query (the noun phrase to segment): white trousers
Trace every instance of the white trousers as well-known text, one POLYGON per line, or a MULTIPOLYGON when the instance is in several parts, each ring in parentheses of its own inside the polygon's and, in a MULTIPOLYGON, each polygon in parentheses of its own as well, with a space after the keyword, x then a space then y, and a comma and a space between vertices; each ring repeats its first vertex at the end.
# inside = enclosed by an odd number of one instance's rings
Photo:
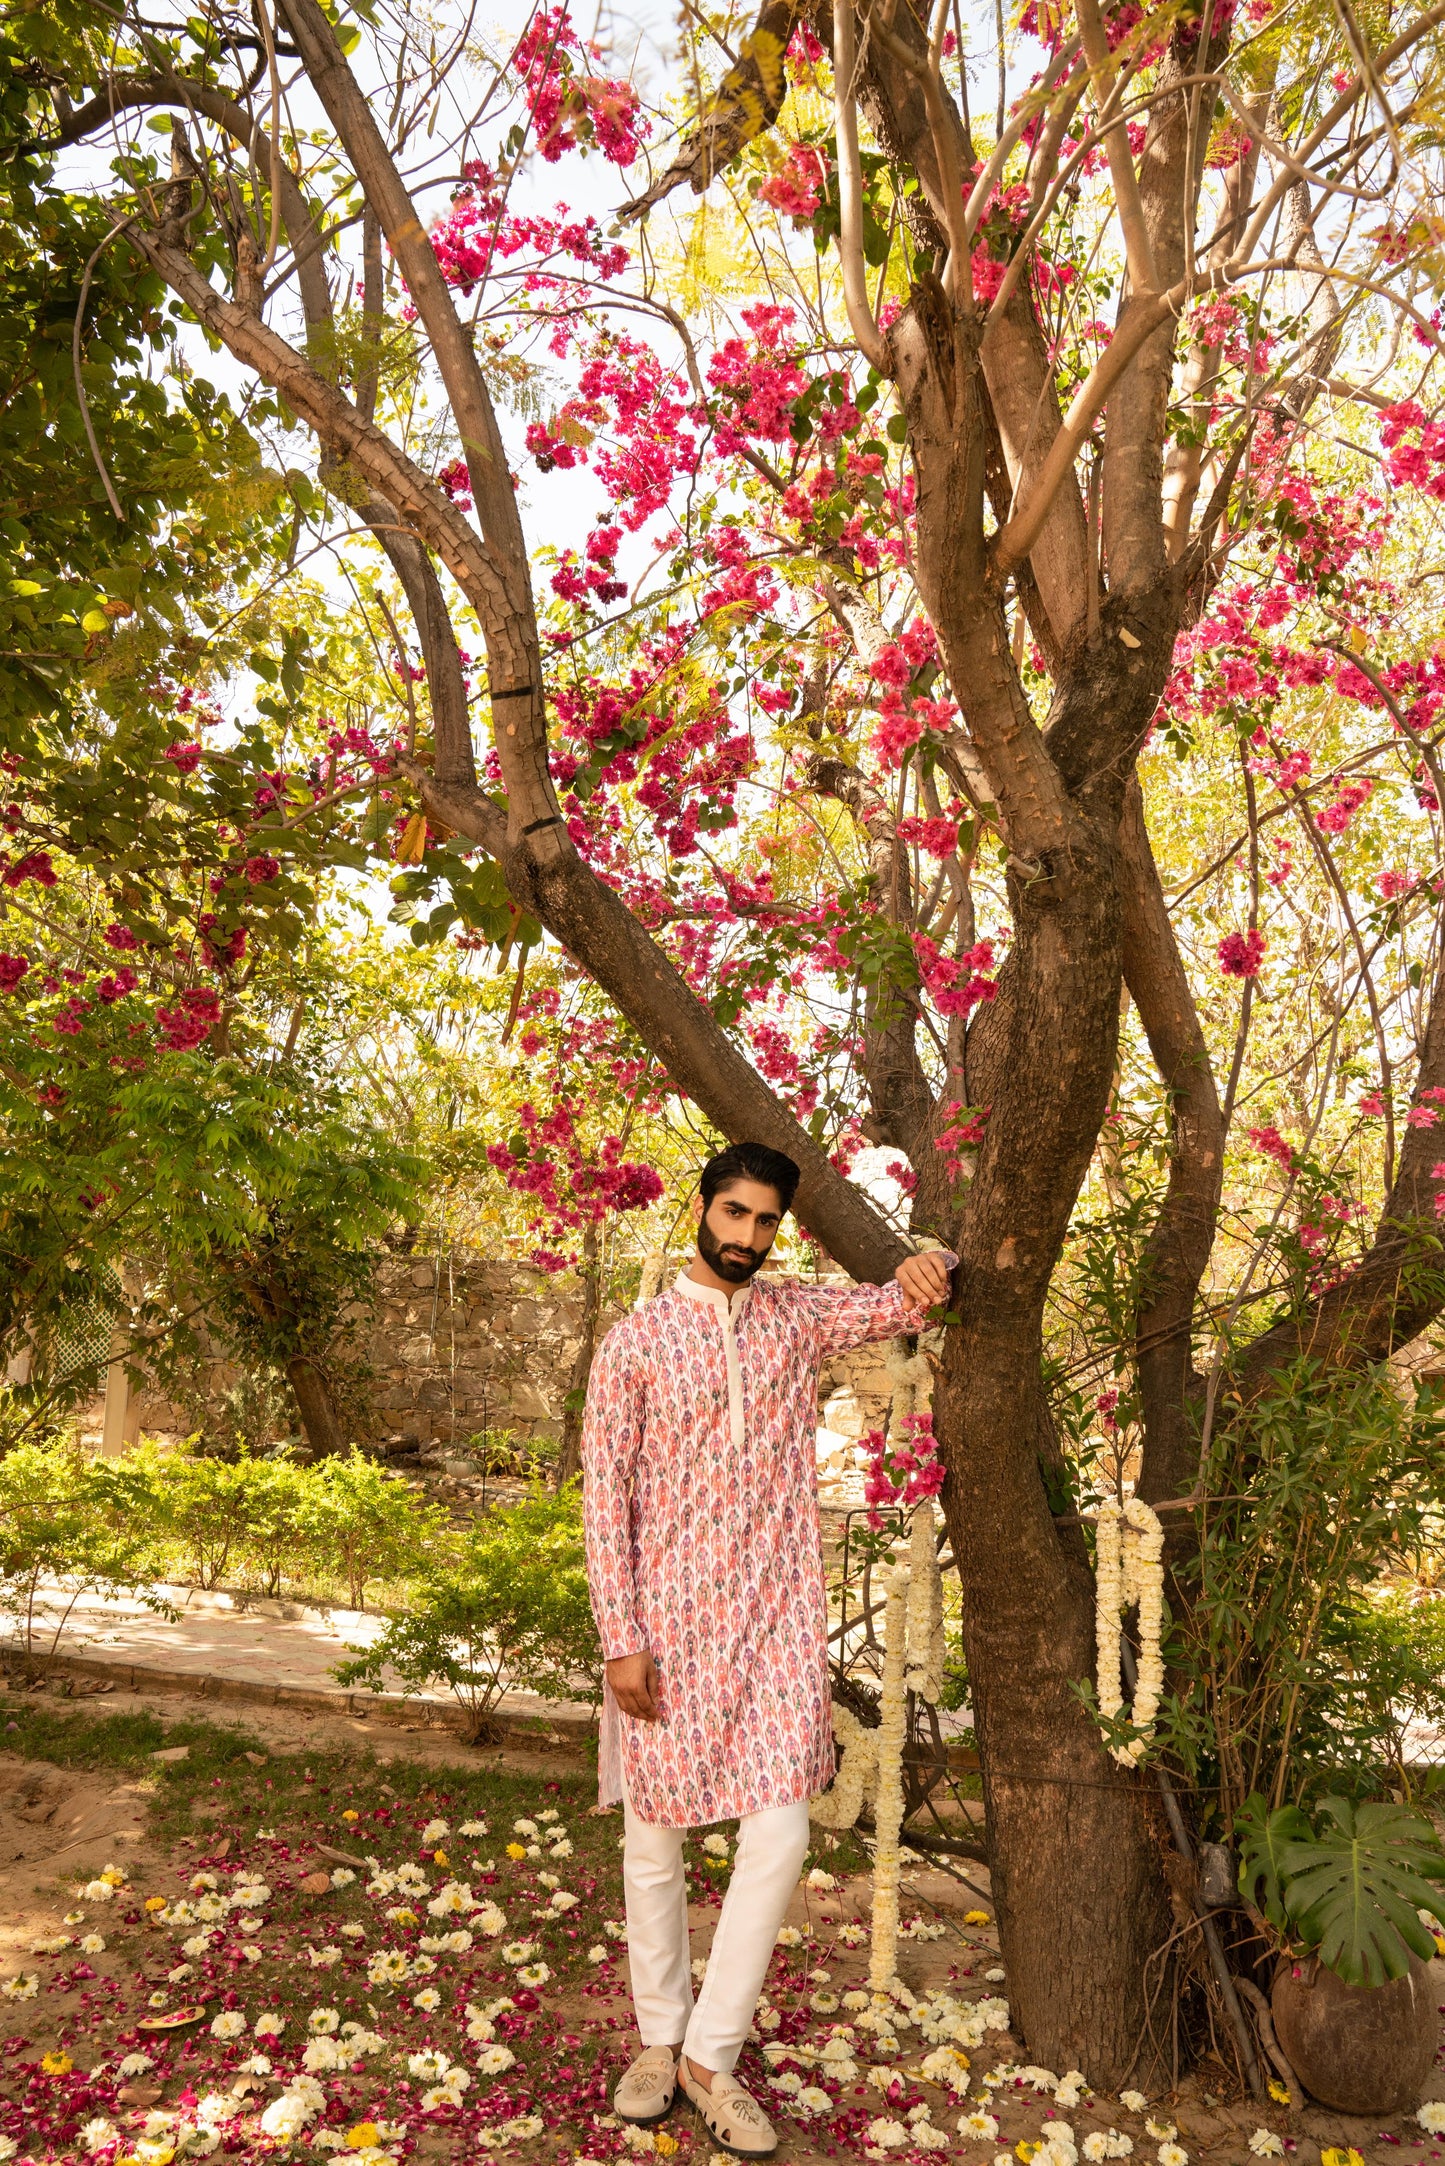
POLYGON ((682 2043, 689 2058, 713 2072, 731 2073, 749 2030, 787 1906, 796 1887, 810 1836, 806 1802, 761 1811, 741 1818, 733 1868, 696 2005, 693 2000, 683 1849, 685 1830, 649 1824, 637 1818, 624 1793, 625 1834, 624 1875, 629 1964, 638 2029, 644 2046, 682 2043))

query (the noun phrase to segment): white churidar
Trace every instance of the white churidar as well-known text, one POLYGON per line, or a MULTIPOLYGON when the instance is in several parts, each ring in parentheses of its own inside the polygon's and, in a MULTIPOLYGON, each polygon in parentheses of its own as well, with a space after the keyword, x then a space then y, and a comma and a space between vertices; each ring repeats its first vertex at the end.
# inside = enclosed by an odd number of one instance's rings
POLYGON ((683 1849, 685 1831, 639 1821, 624 1796, 625 1844, 623 1867, 631 1986, 643 2046, 683 2043, 689 2058, 705 2068, 730 2074, 750 2027, 787 1906, 796 1888, 808 1843, 808 1806, 802 1802, 761 1811, 741 1818, 731 1880, 718 1919, 707 1968, 695 2006, 692 1991, 683 1849))

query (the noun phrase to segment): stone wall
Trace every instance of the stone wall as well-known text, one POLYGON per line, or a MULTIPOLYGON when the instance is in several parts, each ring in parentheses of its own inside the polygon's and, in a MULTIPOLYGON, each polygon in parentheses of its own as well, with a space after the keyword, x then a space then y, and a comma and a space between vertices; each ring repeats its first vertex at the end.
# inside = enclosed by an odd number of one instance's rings
MULTIPOLYGON (((472 1440, 510 1431, 523 1441, 559 1437, 581 1325, 580 1283, 576 1273, 549 1274, 512 1260, 464 1254, 387 1256, 379 1260, 372 1303, 354 1317, 358 1341, 374 1372, 371 1398, 373 1439, 388 1453, 463 1454, 472 1440)), ((844 1458, 860 1433, 885 1421, 890 1391, 881 1348, 866 1348, 827 1363, 820 1384, 821 1447, 844 1458)), ((157 1390, 133 1394, 126 1426, 128 1442, 138 1433, 179 1438, 187 1424, 157 1390)), ((234 1367, 220 1358, 203 1364, 202 1386, 218 1395, 237 1382, 234 1367)), ((80 1425, 99 1439, 103 1403, 97 1400, 80 1425)), ((618 1319, 615 1308, 602 1315, 601 1331, 618 1319)))
MULTIPOLYGON (((574 1273, 549 1274, 512 1261, 459 1257, 388 1257, 379 1268, 367 1348, 374 1372, 372 1403, 381 1440, 395 1447, 463 1449, 472 1438, 508 1429, 523 1439, 560 1437, 563 1403, 579 1342, 581 1308, 579 1280, 574 1273)), ((616 1318, 610 1312, 602 1318, 604 1329, 616 1318)))

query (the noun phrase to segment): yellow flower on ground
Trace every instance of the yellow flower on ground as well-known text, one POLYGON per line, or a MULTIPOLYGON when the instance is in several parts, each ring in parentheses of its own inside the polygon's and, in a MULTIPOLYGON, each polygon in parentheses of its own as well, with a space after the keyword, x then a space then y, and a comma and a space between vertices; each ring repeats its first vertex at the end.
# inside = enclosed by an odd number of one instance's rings
POLYGON ((1025 2140, 1018 2141, 1014 2148, 1016 2156, 1027 2166, 1029 2161, 1033 2159, 1042 2147, 1040 2142, 1025 2140))
POLYGON ((341 1813, 341 1818, 348 1823, 353 1823, 359 1820, 360 1815, 356 1809, 348 1808, 341 1813))
POLYGON ((449 1863, 449 1858, 445 1851, 439 1848, 433 1852, 433 1862, 440 1867, 446 1867, 449 1863))
POLYGON ((966 1913, 963 1922, 966 1925, 975 1927, 988 1925, 992 1922, 988 1913, 976 1909, 966 1913))
POLYGON ((1323 2150, 1321 2156, 1321 2166, 1363 2166, 1363 2155, 1355 2148, 1337 2147, 1323 2150))
POLYGON ((46 2074, 60 2076, 70 2073, 75 2065, 72 2060, 65 2052, 49 2052, 43 2056, 41 2064, 43 2070, 46 2074))
POLYGON ((380 2141, 380 2131, 377 2124, 370 2122, 363 2122, 355 2125, 346 2132, 346 2142, 348 2147, 354 2150, 363 2150, 376 2147, 380 2141))
POLYGON ((670 2157, 680 2149, 678 2138, 659 2131, 654 2140, 656 2151, 664 2157, 670 2157))
POLYGON ((527 1853, 524 1845, 514 1842, 506 1845, 506 1856, 515 1859, 524 1859, 527 1853))
POLYGON ((1269 2096, 1278 2103, 1288 2105, 1290 2101, 1288 2089, 1276 2078, 1271 2078, 1268 2085, 1269 2096))
POLYGON ((147 1912, 153 1914, 167 1908, 167 1902, 165 1898, 157 1897, 152 1897, 145 1900, 144 1908, 147 1912))

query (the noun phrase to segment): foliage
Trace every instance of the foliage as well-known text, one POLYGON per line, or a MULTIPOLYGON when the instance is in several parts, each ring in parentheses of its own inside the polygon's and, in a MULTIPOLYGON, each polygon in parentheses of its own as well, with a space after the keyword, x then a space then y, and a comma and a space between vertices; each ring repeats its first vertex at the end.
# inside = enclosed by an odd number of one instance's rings
POLYGON ((395 1616, 373 1646, 335 1669, 339 1682, 385 1691, 389 1671, 414 1688, 444 1682, 463 1708, 473 1740, 491 1736, 490 1714, 508 1686, 553 1696, 600 1698, 601 1663, 589 1601, 583 1557, 580 1499, 576 1483, 555 1494, 538 1487, 523 1502, 476 1521, 447 1560, 422 1569, 407 1613, 395 1616))
POLYGON ((420 1560, 443 1548, 448 1515, 440 1508, 425 1505, 405 1483, 385 1473, 374 1461, 355 1451, 347 1457, 326 1459, 304 1473, 304 1491, 295 1522, 308 1554, 321 1571, 346 1583, 351 1608, 364 1608, 367 1585, 374 1580, 396 1581, 411 1576, 420 1560))
POLYGON ((1287 1805, 1272 1813, 1256 1792, 1236 1814, 1235 1827, 1240 1840, 1240 1887, 1280 1933, 1297 1937, 1348 1985, 1374 1987, 1407 1973, 1411 1951, 1426 1962, 1436 1954, 1435 1938, 1418 1913, 1434 1913, 1443 1903, 1438 1887, 1445 1884, 1445 1849, 1431 1823, 1422 1814, 1387 1803, 1362 1803, 1331 1796, 1320 1801, 1326 1827, 1317 1833, 1299 1808, 1287 1805))
POLYGON ((138 1592, 149 1607, 166 1612, 167 1604, 145 1587, 157 1565, 156 1533, 141 1505, 144 1499, 136 1484, 104 1462, 92 1460, 70 1446, 21 1443, 0 1458, 0 1605, 14 1621, 14 1638, 28 1661, 41 1652, 53 1653, 74 1603, 86 1592, 138 1592))
POLYGON ((1445 1500, 1441 1414, 1428 1394, 1409 1404, 1387 1370, 1340 1376, 1303 1364, 1250 1410, 1217 1428, 1203 1478, 1207 1501, 1196 1510, 1200 1545, 1185 1563, 1170 1655, 1184 1698, 1174 1702, 1173 1744, 1192 1782, 1216 1791, 1225 1822, 1253 1793, 1263 1793, 1273 1811, 1343 1784, 1367 1794, 1378 1786, 1384 1764, 1400 1765, 1400 1722, 1388 1696, 1393 1677, 1381 1631, 1369 1629, 1366 1594, 1386 1568, 1398 1568, 1415 1554, 1445 1500))

